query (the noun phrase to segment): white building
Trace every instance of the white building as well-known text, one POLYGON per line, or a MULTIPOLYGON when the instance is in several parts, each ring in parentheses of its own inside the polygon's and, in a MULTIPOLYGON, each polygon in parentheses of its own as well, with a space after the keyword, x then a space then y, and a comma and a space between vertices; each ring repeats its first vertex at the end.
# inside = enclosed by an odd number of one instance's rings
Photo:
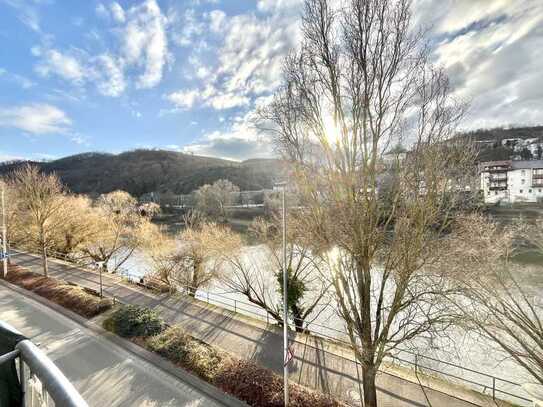
POLYGON ((517 161, 506 160, 502 161, 483 162, 479 165, 481 180, 481 188, 483 192, 485 203, 495 203, 502 202, 506 203, 525 202, 543 202, 543 160, 517 161))

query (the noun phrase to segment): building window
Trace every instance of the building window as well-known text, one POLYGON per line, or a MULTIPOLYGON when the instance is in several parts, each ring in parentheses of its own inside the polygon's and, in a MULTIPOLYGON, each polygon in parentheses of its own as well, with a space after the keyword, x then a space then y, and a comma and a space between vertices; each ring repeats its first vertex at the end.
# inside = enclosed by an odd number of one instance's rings
POLYGON ((498 191, 495 191, 495 195, 498 195, 498 191))
POLYGON ((525 175, 525 170, 522 170, 521 173, 523 175, 525 175))
POLYGON ((523 191, 522 188, 521 190, 520 188, 519 193, 521 193, 522 195, 523 191))
POLYGON ((540 189, 538 189, 538 192, 541 193, 543 191, 540 189))
POLYGON ((529 189, 529 193, 532 193, 532 189, 529 189))
POLYGON ((523 179, 521 180, 521 184, 525 185, 523 184, 525 184, 525 180, 523 179))

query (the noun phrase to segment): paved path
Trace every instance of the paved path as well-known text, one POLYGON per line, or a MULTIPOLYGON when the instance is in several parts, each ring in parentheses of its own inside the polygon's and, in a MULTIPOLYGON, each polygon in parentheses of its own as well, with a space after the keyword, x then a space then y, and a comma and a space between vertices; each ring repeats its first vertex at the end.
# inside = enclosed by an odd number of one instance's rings
MULTIPOLYGON (((202 304, 186 296, 155 295, 146 290, 121 284, 117 278, 104 275, 103 279, 105 296, 114 296, 124 303, 139 304, 156 309, 169 324, 179 324, 192 335, 206 342, 272 369, 282 374, 282 338, 280 334, 247 322, 234 316, 231 312, 202 304)), ((304 339, 305 343, 295 343, 295 357, 290 370, 290 379, 303 385, 332 394, 354 404, 359 400, 359 383, 356 365, 352 361, 325 351, 326 345, 323 341, 304 339)), ((378 398, 380 407, 429 406, 466 407, 474 404, 387 373, 381 373, 378 377, 378 398)), ((49 267, 49 275, 95 289, 99 289, 99 277, 97 273, 79 268, 60 261, 50 260, 49 267)), ((12 258, 12 262, 36 272, 42 273, 41 260, 36 256, 24 253, 16 253, 12 258)), ((487 405, 472 395, 469 399, 479 405, 487 405)))
POLYGON ((66 317, 28 298, 22 298, 19 294, 0 285, 0 319, 8 323, 40 345, 41 349, 48 355, 74 385, 90 406, 124 406, 128 407, 143 406, 161 406, 220 407, 218 403, 205 396, 197 390, 120 347, 103 337, 97 336, 91 331, 66 317))

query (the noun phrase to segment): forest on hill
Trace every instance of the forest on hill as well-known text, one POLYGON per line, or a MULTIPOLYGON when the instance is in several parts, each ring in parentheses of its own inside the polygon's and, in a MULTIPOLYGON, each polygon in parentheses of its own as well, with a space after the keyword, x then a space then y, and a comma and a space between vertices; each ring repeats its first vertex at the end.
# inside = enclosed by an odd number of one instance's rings
POLYGON ((29 163, 37 166, 45 173, 56 173, 72 192, 97 195, 121 189, 137 197, 152 192, 168 192, 176 194, 186 194, 205 184, 210 184, 220 179, 227 179, 243 190, 258 190, 271 187, 281 176, 280 160, 270 159, 255 159, 239 162, 216 158, 199 156, 164 150, 135 150, 119 154, 97 153, 84 153, 47 162, 25 161, 8 162, 0 164, 0 175, 5 175, 24 164, 29 163))

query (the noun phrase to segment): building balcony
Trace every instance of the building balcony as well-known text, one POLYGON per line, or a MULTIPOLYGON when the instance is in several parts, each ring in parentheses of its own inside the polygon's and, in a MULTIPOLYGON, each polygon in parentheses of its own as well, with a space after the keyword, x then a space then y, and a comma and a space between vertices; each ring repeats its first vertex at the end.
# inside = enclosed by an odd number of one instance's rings
POLYGON ((507 190, 507 185, 505 184, 490 184, 489 186, 489 190, 495 191, 500 190, 507 190))
POLYGON ((538 172, 534 172, 532 175, 532 178, 535 179, 543 179, 543 172, 539 173, 538 172))
POLYGON ((73 386, 58 368, 38 347, 7 323, 0 321, 0 342, 17 344, 0 356, 0 365, 8 365, 0 374, 0 381, 10 384, 8 391, 17 394, 22 394, 23 398, 21 406, 48 406, 52 405, 68 407, 88 407, 88 405, 73 386), (15 363, 16 359, 20 363, 15 363))
POLYGON ((505 174, 490 174, 489 178, 490 182, 497 181, 507 181, 507 175, 505 174))

